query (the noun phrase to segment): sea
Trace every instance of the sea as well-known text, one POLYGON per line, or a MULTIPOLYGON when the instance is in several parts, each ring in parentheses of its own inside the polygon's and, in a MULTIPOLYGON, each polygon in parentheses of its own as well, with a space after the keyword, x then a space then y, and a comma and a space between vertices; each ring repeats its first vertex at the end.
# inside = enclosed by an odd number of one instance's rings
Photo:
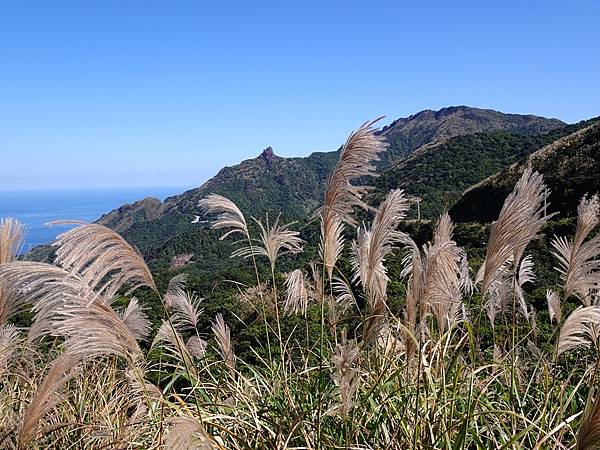
POLYGON ((89 222, 95 221, 101 216, 124 204, 133 202, 148 197, 154 197, 163 200, 167 197, 181 193, 190 188, 189 187, 155 187, 75 189, 71 189, 12 191, 0 191, 0 218, 11 217, 18 219, 25 225, 25 238, 21 253, 25 253, 35 246, 50 243, 61 233, 70 228, 65 225, 47 227, 46 223, 57 220, 77 220, 89 222))

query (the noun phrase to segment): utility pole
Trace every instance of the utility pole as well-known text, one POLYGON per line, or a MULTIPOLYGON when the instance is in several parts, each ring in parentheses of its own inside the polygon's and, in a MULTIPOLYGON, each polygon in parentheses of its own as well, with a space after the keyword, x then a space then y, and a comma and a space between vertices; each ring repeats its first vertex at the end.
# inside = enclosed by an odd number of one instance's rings
POLYGON ((417 196, 415 196, 409 195, 411 196, 407 196, 409 200, 417 204, 417 219, 420 223, 421 220, 420 205, 421 200, 422 202, 422 198, 417 196))

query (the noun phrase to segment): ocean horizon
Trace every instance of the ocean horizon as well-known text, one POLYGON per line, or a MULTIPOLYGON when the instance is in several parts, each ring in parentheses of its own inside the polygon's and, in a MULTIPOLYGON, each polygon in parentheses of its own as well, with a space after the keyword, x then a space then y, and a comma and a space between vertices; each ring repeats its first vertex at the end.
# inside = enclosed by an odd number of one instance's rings
POLYGON ((190 188, 189 186, 175 186, 171 187, 135 187, 51 189, 15 190, 0 191, 0 218, 13 217, 24 223, 25 227, 25 237, 21 253, 25 253, 35 246, 50 243, 61 233, 70 228, 66 225, 54 226, 45 226, 46 223, 57 220, 79 220, 89 222, 93 222, 105 214, 127 203, 132 203, 147 197, 154 197, 163 201, 167 197, 178 194, 190 188))

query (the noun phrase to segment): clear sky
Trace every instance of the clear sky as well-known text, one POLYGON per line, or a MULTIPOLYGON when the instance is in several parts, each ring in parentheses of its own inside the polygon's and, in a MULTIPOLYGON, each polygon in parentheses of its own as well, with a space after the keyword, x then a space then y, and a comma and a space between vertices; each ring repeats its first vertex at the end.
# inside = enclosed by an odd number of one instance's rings
POLYGON ((118 186, 199 185, 222 167, 257 155, 270 144, 278 155, 289 156, 337 148, 351 129, 374 116, 387 115, 386 122, 422 110, 460 104, 555 117, 572 122, 600 114, 600 1, 474 1, 312 2, 103 0, 93 1, 0 1, 0 189, 118 186))

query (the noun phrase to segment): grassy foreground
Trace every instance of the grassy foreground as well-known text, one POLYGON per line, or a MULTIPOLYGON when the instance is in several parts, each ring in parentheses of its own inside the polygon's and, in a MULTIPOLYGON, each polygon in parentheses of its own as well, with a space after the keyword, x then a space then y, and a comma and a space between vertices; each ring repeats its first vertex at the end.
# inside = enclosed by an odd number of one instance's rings
POLYGON ((383 449, 600 448, 600 398, 597 394, 600 314, 597 297, 600 280, 600 236, 591 237, 600 220, 600 202, 596 196, 581 199, 575 236, 554 237, 552 254, 563 283, 547 293, 551 338, 539 340, 536 312, 526 301, 524 286, 535 283, 534 263, 526 248, 546 224, 546 189, 540 174, 526 170, 491 228, 484 264, 471 268, 465 251, 453 241, 453 224, 447 213, 440 216, 431 242, 422 247, 397 229, 411 203, 401 190, 391 191, 380 205, 371 224, 357 226, 352 211, 366 205, 360 200, 366 189, 351 183, 373 174, 372 163, 385 148, 369 122, 350 136, 327 183, 324 205, 317 214, 322 227, 317 261, 288 273, 281 284, 276 262, 283 253, 301 253, 304 244, 296 231, 278 221, 257 221, 258 236, 254 237, 243 213, 229 199, 211 194, 198 205, 214 217, 213 228, 224 230, 223 238, 240 237, 234 257, 247 258, 249 270, 256 274, 256 285, 241 292, 256 315, 257 340, 250 359, 237 356, 229 326, 220 314, 215 317, 209 335, 197 326, 202 313, 200 299, 186 288, 184 275, 175 276, 161 293, 139 253, 116 233, 100 225, 81 224, 58 237, 55 265, 17 260, 23 227, 11 218, 0 222, 0 448, 274 449, 295 448, 383 449), (405 253, 400 274, 406 288, 401 309, 388 305, 386 257, 399 249, 405 253), (160 298, 165 319, 154 331, 144 306, 133 296, 138 289, 153 289, 160 298), (261 280, 256 260, 268 260, 271 278, 261 280), (350 268, 340 267, 344 252, 350 252, 350 268), (345 231, 355 229, 356 240, 347 245, 345 231), (567 298, 581 304, 574 311, 564 307, 567 298), (299 318, 290 328, 287 316, 299 318))

